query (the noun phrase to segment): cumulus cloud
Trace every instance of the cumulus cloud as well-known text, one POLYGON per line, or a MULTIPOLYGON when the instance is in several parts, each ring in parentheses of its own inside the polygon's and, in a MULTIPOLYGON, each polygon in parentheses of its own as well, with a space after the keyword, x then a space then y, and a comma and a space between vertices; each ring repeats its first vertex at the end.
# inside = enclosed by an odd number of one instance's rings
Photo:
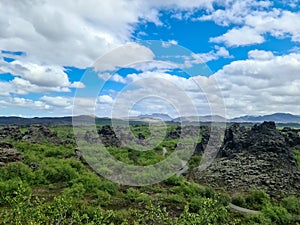
POLYGON ((224 67, 213 75, 213 76, 218 82, 222 91, 226 105, 227 111, 229 116, 249 115, 258 115, 279 112, 288 112, 296 114, 299 114, 300 108, 298 103, 300 102, 300 55, 293 53, 281 56, 274 56, 271 52, 254 50, 249 52, 249 59, 236 61, 224 67))
POLYGON ((232 57, 227 49, 223 47, 215 46, 215 50, 209 51, 211 52, 205 53, 193 54, 192 57, 193 59, 188 62, 185 62, 186 65, 186 63, 191 64, 198 64, 205 63, 211 61, 216 60, 220 58, 232 58, 232 57))
POLYGON ((129 43, 113 50, 107 54, 102 58, 98 59, 95 65, 93 66, 95 71, 110 71, 114 70, 118 68, 127 67, 131 64, 137 63, 140 62, 153 60, 155 55, 154 54, 150 49, 144 46, 140 45, 136 43, 129 43))
POLYGON ((112 1, 108 0, 99 1, 97 0, 80 0, 75 3, 71 0, 17 1, 4 0, 0 2, 0 48, 4 50, 19 51, 25 52, 30 60, 35 62, 65 66, 88 67, 100 56, 114 48, 129 41, 136 24, 141 21, 148 21, 161 25, 159 18, 159 10, 169 8, 175 10, 192 10, 196 8, 211 8, 213 1, 190 0, 186 1, 174 0, 161 1, 121 0, 112 1))
MULTIPOLYGON (((189 78, 172 75, 172 72, 149 71, 138 74, 128 74, 124 79, 125 83, 125 87, 115 96, 113 101, 111 96, 106 95, 102 95, 98 98, 97 109, 98 115, 111 115, 115 117, 133 116, 140 112, 140 114, 149 114, 154 112, 167 113, 173 117, 184 116, 189 116, 199 114, 210 114, 211 107, 222 106, 222 104, 213 104, 221 102, 207 102, 210 101, 215 101, 214 97, 218 96, 216 84, 213 80, 202 76, 189 78)), ((223 114, 219 110, 218 113, 223 114)))
POLYGON ((230 30, 226 33, 222 35, 217 37, 211 38, 210 39, 211 42, 220 43, 224 43, 228 46, 232 47, 233 46, 242 46, 256 44, 260 44, 264 42, 265 40, 263 36, 256 30, 250 27, 244 26, 246 27, 238 28, 234 28, 230 30))
MULTIPOLYGON (((207 12, 209 13, 193 20, 212 21, 219 25, 224 26, 236 26, 220 36, 211 38, 210 41, 217 43, 224 43, 228 46, 242 46, 254 44, 262 44, 265 40, 265 35, 270 35, 276 38, 290 38, 294 42, 300 42, 300 13, 279 9, 274 7, 271 1, 264 1, 248 0, 244 1, 231 1, 217 2, 216 6, 222 6, 222 9, 217 9, 207 12)), ((289 1, 289 4, 294 5, 294 1, 289 1)))
POLYGON ((260 60, 270 60, 274 58, 274 54, 270 51, 259 50, 255 49, 257 50, 252 50, 248 52, 248 57, 249 59, 260 60))

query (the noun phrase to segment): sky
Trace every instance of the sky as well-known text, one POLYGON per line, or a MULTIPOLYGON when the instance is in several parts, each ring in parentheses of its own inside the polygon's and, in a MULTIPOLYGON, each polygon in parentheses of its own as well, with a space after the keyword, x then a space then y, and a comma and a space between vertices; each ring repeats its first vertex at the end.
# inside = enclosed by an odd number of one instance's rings
POLYGON ((85 114, 121 117, 155 113, 165 113, 173 117, 182 116, 218 114, 230 118, 246 115, 262 115, 280 112, 300 115, 300 21, 299 0, 268 1, 264 0, 189 0, 183 1, 177 0, 153 1, 139 0, 63 0, 31 0, 23 1, 0 0, 0 116, 45 117, 85 114))

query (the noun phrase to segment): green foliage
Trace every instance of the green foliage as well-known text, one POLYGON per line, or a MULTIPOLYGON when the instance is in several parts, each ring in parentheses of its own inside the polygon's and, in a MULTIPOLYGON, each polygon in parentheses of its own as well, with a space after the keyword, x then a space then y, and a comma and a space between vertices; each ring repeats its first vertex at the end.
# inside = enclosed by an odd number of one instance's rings
POLYGON ((108 206, 111 202, 111 200, 112 196, 106 191, 101 190, 97 190, 96 192, 91 195, 92 199, 91 204, 98 206, 108 206))
POLYGON ((22 180, 18 178, 15 178, 8 180, 5 182, 0 182, 0 204, 9 204, 13 201, 17 200, 17 199, 20 195, 22 198, 30 195, 31 193, 31 189, 27 183, 22 182, 22 180))
POLYGON ((125 196, 125 198, 129 200, 129 201, 133 201, 140 195, 140 191, 137 189, 133 188, 129 188, 128 187, 127 192, 125 196))
MULTIPOLYGON (((261 211, 260 215, 248 215, 231 212, 228 208, 229 197, 225 194, 221 194, 209 187, 205 187, 187 180, 184 176, 173 176, 161 183, 142 187, 124 187, 107 180, 96 174, 82 162, 75 159, 74 148, 71 144, 58 146, 50 143, 36 144, 24 142, 14 142, 10 140, 25 158, 25 162, 10 163, 0 169, 0 224, 90 224, 111 224, 132 224, 136 225, 161 224, 176 225, 213 224, 252 224, 296 224, 291 220, 300 214, 300 204, 299 199, 293 196, 285 198, 278 204, 274 203, 265 192, 256 190, 244 196, 233 198, 232 202, 240 206, 261 211), (36 167, 32 167, 31 163, 35 163, 36 167)), ((151 165, 164 159, 161 148, 166 147, 168 151, 167 156, 173 152, 179 140, 175 139, 165 139, 153 151, 133 151, 127 148, 108 147, 108 152, 118 159, 126 163, 140 165, 151 165)), ((57 132, 60 137, 72 141, 72 128, 67 126, 50 128, 57 132)), ((161 171, 150 172, 141 174, 134 174, 134 179, 142 182, 161 175, 161 171)), ((150 135, 148 125, 132 127, 132 131, 136 135, 143 134, 146 138, 150 135)), ((108 175, 112 173, 109 160, 103 160, 99 165, 108 175)), ((189 161, 189 168, 198 167, 201 156, 193 156, 189 161)), ((91 159, 98 167, 99 156, 91 154, 91 159)), ((177 126, 168 126, 167 132, 175 130, 177 126)), ((158 135, 166 130, 156 127, 158 135)))
POLYGON ((117 192, 119 188, 119 185, 110 181, 106 180, 104 180, 100 182, 99 185, 99 189, 103 191, 105 191, 112 195, 115 195, 117 192))
POLYGON ((169 203, 173 203, 180 204, 185 203, 187 202, 186 198, 181 195, 169 194, 171 195, 167 195, 164 199, 164 201, 168 202, 169 203))
POLYGON ((193 183, 187 184, 186 183, 176 187, 171 188, 171 192, 173 193, 180 194, 186 197, 197 196, 207 197, 207 198, 216 196, 216 194, 214 190, 212 188, 208 187, 201 186, 197 184, 193 183))
POLYGON ((237 196, 233 198, 232 201, 233 204, 241 207, 245 207, 243 208, 247 207, 246 201, 244 197, 240 196, 237 196))
POLYGON ((79 177, 79 176, 78 172, 76 168, 72 167, 72 163, 71 163, 67 160, 63 160, 52 158, 48 158, 44 160, 43 160, 40 166, 43 172, 45 177, 50 183, 67 182, 79 177))
POLYGON ((193 156, 192 156, 188 163, 189 163, 189 168, 192 169, 198 167, 199 167, 202 157, 200 156, 195 156, 197 155, 193 156))
POLYGON ((292 151, 295 158, 297 162, 299 170, 300 168, 300 151, 297 149, 295 149, 292 151))
POLYGON ((229 218, 228 209, 223 205, 219 203, 216 199, 208 198, 197 198, 194 202, 192 207, 194 207, 193 211, 195 210, 195 212, 192 212, 190 210, 187 206, 184 211, 181 215, 176 224, 185 224, 189 225, 196 224, 229 224, 229 218))
POLYGON ((270 198, 268 194, 261 190, 252 190, 249 195, 247 195, 245 199, 246 207, 255 210, 261 210, 261 209, 269 204, 270 204, 270 198))
POLYGON ((151 202, 150 203, 146 205, 146 207, 144 211, 140 211, 138 210, 134 211, 134 216, 135 220, 133 224, 136 225, 141 225, 156 224, 165 225, 174 224, 172 219, 167 211, 166 207, 164 207, 162 208, 159 204, 155 205, 151 202))
POLYGON ((75 198, 79 199, 83 198, 83 197, 86 192, 86 191, 83 184, 81 183, 76 183, 71 186, 71 187, 64 189, 62 193, 64 193, 62 194, 69 198, 75 198))
POLYGON ((270 205, 263 208, 262 213, 263 211, 264 216, 270 220, 272 224, 286 225, 291 223, 292 217, 284 207, 280 206, 274 206, 270 205))
POLYGON ((92 193, 98 190, 99 186, 101 182, 100 178, 95 174, 91 172, 85 172, 81 174, 80 175, 79 177, 75 179, 70 182, 72 184, 82 184, 87 193, 92 193))
POLYGON ((300 215, 300 199, 294 196, 290 196, 288 197, 287 197, 282 200, 281 204, 289 213, 297 215, 300 215))
POLYGON ((181 176, 177 176, 175 175, 171 177, 164 181, 165 184, 172 186, 180 186, 184 184, 185 182, 184 178, 181 176))

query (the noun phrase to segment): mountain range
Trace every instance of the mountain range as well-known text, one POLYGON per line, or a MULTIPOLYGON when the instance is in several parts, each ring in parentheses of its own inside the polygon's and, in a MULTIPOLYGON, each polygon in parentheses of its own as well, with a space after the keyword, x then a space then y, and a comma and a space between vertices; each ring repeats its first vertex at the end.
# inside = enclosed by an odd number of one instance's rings
MULTIPOLYGON (((197 121, 202 122, 225 122, 232 123, 236 122, 241 123, 259 123, 265 121, 273 121, 279 123, 287 124, 289 123, 300 124, 300 116, 287 113, 276 113, 267 115, 257 116, 252 116, 248 115, 234 118, 230 119, 226 119, 223 117, 217 115, 197 116, 188 116, 173 118, 166 114, 154 113, 155 114, 140 115, 140 116, 125 118, 115 119, 121 121, 128 120, 138 122, 148 122, 160 120, 167 122, 197 122, 197 121)), ((30 118, 16 117, 10 116, 12 117, 0 117, 0 125, 6 125, 10 124, 21 125, 37 124, 72 125, 72 116, 60 117, 38 117, 30 118)), ((110 122, 111 118, 99 118, 95 117, 96 123, 105 123, 110 122)), ((76 116, 77 120, 84 122, 86 121, 90 121, 90 116, 76 116)))

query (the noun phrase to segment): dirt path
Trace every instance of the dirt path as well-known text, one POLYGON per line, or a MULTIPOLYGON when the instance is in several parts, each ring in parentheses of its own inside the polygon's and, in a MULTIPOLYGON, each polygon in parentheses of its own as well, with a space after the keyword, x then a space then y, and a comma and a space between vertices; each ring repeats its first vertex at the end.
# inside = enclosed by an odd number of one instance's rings
POLYGON ((257 211, 248 209, 237 206, 231 203, 230 202, 229 206, 232 210, 245 213, 250 214, 258 214, 261 212, 257 211))

